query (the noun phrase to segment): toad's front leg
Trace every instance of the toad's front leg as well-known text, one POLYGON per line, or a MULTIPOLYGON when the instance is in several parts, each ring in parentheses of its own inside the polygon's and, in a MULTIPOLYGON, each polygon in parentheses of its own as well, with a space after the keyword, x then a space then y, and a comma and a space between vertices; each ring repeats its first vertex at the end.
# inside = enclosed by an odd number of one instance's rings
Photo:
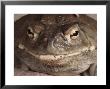
POLYGON ((97 74, 97 64, 95 63, 93 64, 91 64, 89 70, 90 77, 91 76, 96 76, 97 74))
POLYGON ((95 63, 93 64, 91 64, 89 68, 85 71, 82 73, 81 72, 81 76, 96 76, 97 74, 97 64, 95 63))

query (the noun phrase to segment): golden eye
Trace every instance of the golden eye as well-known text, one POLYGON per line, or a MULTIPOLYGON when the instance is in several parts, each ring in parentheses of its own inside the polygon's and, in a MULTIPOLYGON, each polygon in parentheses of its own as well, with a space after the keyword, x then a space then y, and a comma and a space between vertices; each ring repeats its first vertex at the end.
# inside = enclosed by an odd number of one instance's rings
POLYGON ((77 36, 78 36, 79 32, 80 31, 75 31, 74 33, 70 35, 70 37, 77 36))
POLYGON ((65 36, 68 40, 69 41, 73 39, 77 39, 77 38, 79 35, 79 26, 76 24, 72 26, 66 31, 65 32, 64 34, 65 36))
POLYGON ((31 27, 28 27, 27 34, 29 37, 29 38, 33 38, 34 37, 34 33, 31 27))

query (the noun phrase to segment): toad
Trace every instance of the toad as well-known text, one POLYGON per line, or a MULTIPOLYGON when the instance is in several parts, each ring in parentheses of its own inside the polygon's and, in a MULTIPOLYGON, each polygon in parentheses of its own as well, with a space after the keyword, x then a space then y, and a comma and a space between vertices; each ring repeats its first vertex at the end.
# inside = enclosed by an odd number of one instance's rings
POLYGON ((76 15, 78 14, 28 14, 19 19, 20 20, 15 21, 14 26, 14 61, 15 67, 17 67, 21 68, 25 70, 29 70, 47 74, 55 76, 96 76, 97 72, 96 73, 97 67, 97 30, 96 28, 97 24, 96 20, 95 20, 91 18, 86 15, 82 14, 76 15))

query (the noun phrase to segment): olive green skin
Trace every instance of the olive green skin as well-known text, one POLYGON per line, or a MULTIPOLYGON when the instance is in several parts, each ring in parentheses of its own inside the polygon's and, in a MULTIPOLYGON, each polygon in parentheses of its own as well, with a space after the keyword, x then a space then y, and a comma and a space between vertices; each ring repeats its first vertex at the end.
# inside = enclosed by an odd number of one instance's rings
POLYGON ((14 41, 15 63, 15 67, 21 66, 21 64, 25 64, 26 66, 27 67, 33 71, 35 71, 45 73, 52 75, 62 76, 66 76, 73 75, 71 76, 82 75, 89 75, 93 76, 96 75, 97 57, 97 22, 93 19, 85 15, 80 14, 78 18, 77 16, 70 14, 72 15, 66 15, 68 14, 62 15, 43 15, 32 14, 24 16, 18 20, 14 23, 14 41), (74 24, 78 24, 78 25, 80 28, 79 34, 79 38, 71 41, 69 44, 67 39, 65 39, 65 37, 64 32, 67 30, 74 24), (52 59, 42 60, 39 58, 35 56, 38 55, 64 55, 73 54, 77 53, 78 51, 78 54, 77 55, 62 57, 56 60, 52 59), (36 39, 34 40, 27 35, 28 28, 29 26, 34 30, 35 25, 37 25, 41 30, 36 39), (26 48, 18 48, 19 44, 21 44, 26 48), (88 50, 83 50, 85 48, 88 50), (91 47, 94 47, 92 50, 91 47))

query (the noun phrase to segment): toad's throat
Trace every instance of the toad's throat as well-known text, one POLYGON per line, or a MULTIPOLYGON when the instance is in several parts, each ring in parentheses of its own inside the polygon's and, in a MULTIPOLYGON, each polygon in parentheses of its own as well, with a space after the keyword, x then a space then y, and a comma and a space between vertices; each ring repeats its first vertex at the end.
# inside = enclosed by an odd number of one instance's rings
POLYGON ((56 61, 60 59, 63 59, 64 58, 73 56, 81 54, 81 52, 87 52, 89 50, 91 50, 87 48, 89 47, 85 47, 81 50, 83 51, 79 51, 68 54, 62 54, 56 55, 52 54, 54 55, 50 54, 44 54, 46 55, 40 54, 36 54, 30 51, 29 50, 29 49, 25 47, 25 46, 20 44, 19 47, 21 49, 26 51, 24 52, 26 52, 31 55, 35 57, 35 58, 40 60, 43 61, 56 61))

